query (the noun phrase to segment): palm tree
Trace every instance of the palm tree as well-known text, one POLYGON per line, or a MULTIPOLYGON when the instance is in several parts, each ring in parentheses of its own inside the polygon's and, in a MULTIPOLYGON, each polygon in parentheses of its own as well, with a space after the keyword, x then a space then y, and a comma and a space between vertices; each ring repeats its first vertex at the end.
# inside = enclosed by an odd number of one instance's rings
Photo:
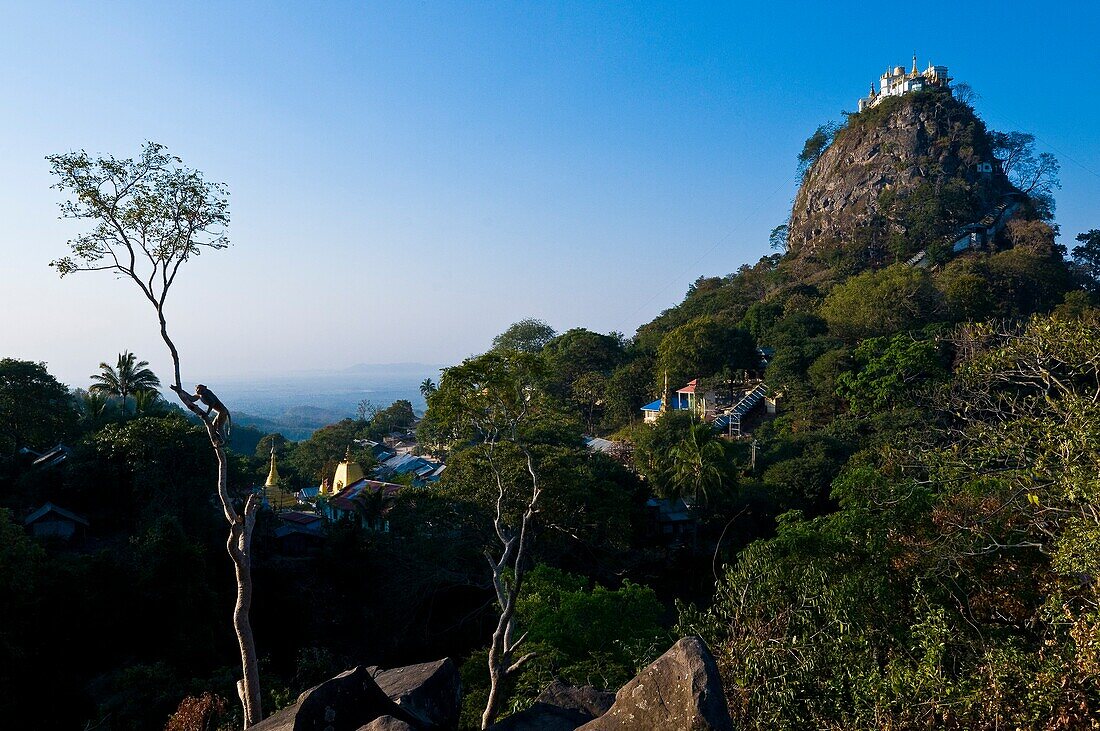
POLYGON ((392 494, 388 493, 385 487, 374 488, 367 486, 351 499, 353 505, 362 525, 372 531, 380 531, 384 529, 386 517, 393 507, 394 499, 392 494))
POLYGON ((118 356, 117 365, 113 368, 105 362, 100 363, 100 373, 90 376, 94 383, 89 387, 90 392, 119 397, 122 401, 123 413, 126 413, 128 397, 136 392, 157 389, 160 385, 160 380, 148 367, 148 361, 136 361, 135 354, 125 351, 118 356))
POLYGON ((85 413, 89 420, 94 422, 102 416, 106 410, 108 403, 108 398, 106 394, 88 391, 81 394, 85 413))
POLYGON ((133 392, 136 414, 151 415, 162 413, 165 405, 161 397, 160 392, 155 389, 145 389, 137 390, 133 392))
POLYGON ((421 383, 419 387, 420 392, 426 401, 437 389, 437 385, 433 382, 431 378, 426 378, 421 383))
POLYGON ((670 450, 671 463, 669 482, 677 498, 689 495, 697 502, 701 494, 704 502, 714 495, 731 479, 730 464, 724 444, 710 424, 701 422, 692 425, 681 442, 670 450))

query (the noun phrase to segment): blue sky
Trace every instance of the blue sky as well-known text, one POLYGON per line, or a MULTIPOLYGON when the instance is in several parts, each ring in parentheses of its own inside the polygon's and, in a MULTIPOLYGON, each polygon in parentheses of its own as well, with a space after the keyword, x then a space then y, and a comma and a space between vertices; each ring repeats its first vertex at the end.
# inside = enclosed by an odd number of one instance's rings
POLYGON ((65 381, 82 386, 98 362, 127 347, 168 372, 153 317, 133 290, 100 273, 59 280, 45 264, 63 252, 73 226, 58 220, 44 155, 74 149, 131 156, 150 138, 231 188, 232 248, 196 260, 174 293, 169 322, 185 355, 185 376, 235 376, 409 361, 448 364, 486 348, 493 335, 521 317, 541 317, 560 330, 578 326, 628 333, 677 301, 697 275, 723 275, 767 253, 767 232, 785 219, 795 191, 795 159, 806 137, 822 122, 839 119, 887 65, 934 61, 973 86, 981 97, 975 106, 993 129, 1032 131, 1063 163, 1057 218, 1068 244, 1076 232, 1100 227, 1100 11, 1093 3, 975 2, 928 12, 913 3, 752 4, 618 3, 0 3, 0 89, 6 98, 0 121, 0 355, 43 360, 65 381))

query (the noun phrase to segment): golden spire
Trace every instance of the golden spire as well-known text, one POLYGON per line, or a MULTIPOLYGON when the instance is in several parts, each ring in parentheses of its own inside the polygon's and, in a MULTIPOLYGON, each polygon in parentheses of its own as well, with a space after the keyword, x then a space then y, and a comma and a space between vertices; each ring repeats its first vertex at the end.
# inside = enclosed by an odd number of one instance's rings
POLYGON ((265 487, 272 487, 277 485, 280 480, 276 465, 275 448, 273 443, 271 448, 270 465, 269 473, 265 483, 265 487))
POLYGON ((912 69, 911 73, 916 76, 918 72, 917 69, 917 57, 915 52, 913 56, 912 69))

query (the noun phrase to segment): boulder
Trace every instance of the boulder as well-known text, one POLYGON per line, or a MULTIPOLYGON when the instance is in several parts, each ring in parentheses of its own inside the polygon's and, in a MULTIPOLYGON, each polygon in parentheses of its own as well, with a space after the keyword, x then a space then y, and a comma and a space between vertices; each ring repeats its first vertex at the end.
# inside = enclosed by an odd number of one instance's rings
POLYGON ((580 727, 584 731, 670 731, 732 731, 733 727, 715 661, 705 644, 698 637, 687 637, 676 642, 673 647, 617 692, 613 706, 606 713, 580 727))
POLYGON ((414 727, 403 721, 387 715, 377 718, 359 729, 359 731, 416 731, 414 727))
POLYGON ((423 728, 453 729, 458 725, 461 703, 461 682, 457 667, 451 659, 447 658, 442 660, 386 670, 375 670, 374 680, 388 698, 417 720, 423 728))
POLYGON ((555 680, 541 693, 536 702, 530 708, 512 715, 492 726, 492 731, 571 731, 606 712, 613 704, 615 697, 613 693, 598 690, 590 686, 574 687, 555 680))
POLYGON ((615 696, 613 692, 599 690, 591 686, 576 687, 568 685, 560 681, 554 681, 538 696, 537 701, 564 709, 577 711, 585 714, 592 718, 600 717, 611 708, 615 701, 615 696))
POLYGON ((417 720, 388 697, 371 677, 366 668, 360 666, 345 672, 303 693, 293 705, 280 711, 250 728, 257 731, 356 731, 365 725, 383 716, 391 716, 408 724, 413 728, 417 727, 417 720))
POLYGON ((576 710, 562 708, 541 702, 537 702, 529 708, 511 715, 501 721, 490 726, 488 731, 573 731, 594 717, 576 710))

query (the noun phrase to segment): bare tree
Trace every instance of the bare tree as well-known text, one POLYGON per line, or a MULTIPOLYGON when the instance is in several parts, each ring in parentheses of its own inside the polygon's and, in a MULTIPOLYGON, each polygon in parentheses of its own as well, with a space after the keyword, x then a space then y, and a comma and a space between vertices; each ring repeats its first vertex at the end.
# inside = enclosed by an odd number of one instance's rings
POLYGON ((1047 202, 1052 207, 1053 191, 1061 187, 1059 179, 1060 165, 1056 157, 1050 152, 1035 153, 1036 138, 1033 134, 1015 131, 1006 133, 996 132, 991 133, 994 156, 1000 161, 1002 170, 1012 184, 1022 192, 1041 202, 1047 202))
POLYGON ((180 159, 167 153, 164 146, 147 141, 138 159, 93 158, 83 151, 48 156, 56 188, 69 197, 61 205, 61 217, 94 221, 93 229, 68 241, 71 254, 50 263, 62 277, 78 271, 110 271, 133 282, 156 312, 162 338, 172 358, 174 372, 171 386, 185 406, 203 422, 218 464, 217 491, 229 530, 227 549, 236 571, 237 595, 232 621, 240 649, 243 676, 237 684, 247 728, 262 719, 257 655, 249 615, 252 597, 251 562, 251 539, 260 498, 250 494, 239 511, 228 490, 225 442, 216 418, 182 388, 179 352, 168 334, 165 301, 182 265, 205 250, 223 249, 229 244, 225 231, 229 221, 227 190, 222 184, 206 182, 201 172, 184 167, 180 159))
POLYGON ((522 452, 530 485, 530 492, 517 526, 506 519, 505 506, 509 490, 494 456, 498 432, 489 437, 489 464, 499 492, 492 526, 500 544, 499 557, 485 552, 492 574, 492 582, 500 612, 490 646, 488 661, 490 677, 490 691, 482 717, 481 729, 487 729, 494 721, 499 711, 503 689, 508 680, 537 654, 530 652, 516 658, 516 652, 527 636, 525 632, 516 637, 515 609, 526 573, 525 553, 528 547, 534 520, 538 511, 541 489, 531 452, 518 441, 514 429, 507 437, 522 452))
POLYGON ((496 349, 446 370, 434 395, 429 416, 439 421, 439 428, 453 444, 476 445, 485 455, 495 494, 490 545, 485 551, 499 613, 489 649, 490 691, 482 717, 482 728, 487 728, 498 715, 507 681, 535 656, 533 652, 516 657, 526 635, 517 633, 516 607, 523 585, 543 492, 530 439, 531 426, 542 420, 554 418, 544 392, 536 385, 545 378, 538 355, 517 349, 496 349))

